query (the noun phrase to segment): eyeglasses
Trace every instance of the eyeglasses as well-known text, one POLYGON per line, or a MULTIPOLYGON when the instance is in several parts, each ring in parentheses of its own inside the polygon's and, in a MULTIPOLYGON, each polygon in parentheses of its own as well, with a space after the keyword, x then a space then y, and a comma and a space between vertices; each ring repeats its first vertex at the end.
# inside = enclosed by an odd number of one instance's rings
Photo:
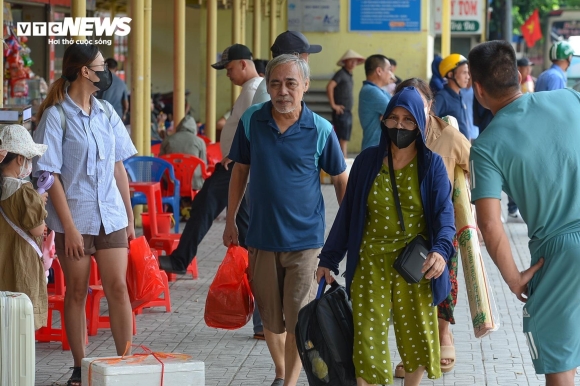
POLYGON ((397 120, 389 118, 390 119, 384 119, 382 122, 387 128, 392 129, 397 128, 399 124, 400 123, 401 127, 408 130, 413 130, 417 127, 417 123, 416 123, 412 120, 410 118, 406 118, 401 122, 398 122, 397 120))
POLYGON ((89 68, 94 67, 103 67, 103 71, 107 71, 108 69, 108 64, 106 63, 101 64, 95 65, 85 66, 89 68))

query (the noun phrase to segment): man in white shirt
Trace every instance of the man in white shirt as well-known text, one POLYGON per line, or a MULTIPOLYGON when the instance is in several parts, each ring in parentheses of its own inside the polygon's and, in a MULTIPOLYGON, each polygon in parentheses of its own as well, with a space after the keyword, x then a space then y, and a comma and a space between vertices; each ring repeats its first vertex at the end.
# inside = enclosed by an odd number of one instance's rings
MULTIPOLYGON (((204 183, 202 188, 195 197, 192 203, 190 218, 187 222, 177 248, 171 255, 159 257, 160 268, 170 273, 185 274, 187 268, 197 253, 197 247, 209 230, 214 220, 227 207, 230 177, 233 166, 233 162, 227 157, 240 119, 245 110, 250 106, 256 90, 262 79, 258 74, 252 59, 252 54, 248 47, 240 44, 234 44, 224 50, 221 61, 211 66, 218 70, 226 69, 228 77, 234 85, 241 86, 242 90, 234 105, 231 113, 222 130, 220 144, 222 154, 226 155, 220 163, 216 165, 214 172, 204 183)), ((240 207, 237 224, 239 230, 240 244, 245 247, 245 238, 248 227, 249 216, 246 202, 244 198, 240 207)))

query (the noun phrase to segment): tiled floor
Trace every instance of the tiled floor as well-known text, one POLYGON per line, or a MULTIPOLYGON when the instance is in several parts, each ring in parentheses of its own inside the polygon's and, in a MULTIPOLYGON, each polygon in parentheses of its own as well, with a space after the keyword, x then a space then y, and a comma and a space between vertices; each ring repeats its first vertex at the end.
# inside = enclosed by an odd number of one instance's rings
MULTIPOLYGON (((204 361, 206 366, 206 386, 247 386, 270 385, 274 378, 273 366, 265 342, 252 339, 252 323, 237 331, 225 331, 208 328, 203 321, 205 300, 209 286, 226 250, 221 241, 224 224, 223 219, 218 218, 200 246, 198 253, 200 278, 194 281, 188 276, 180 277, 177 282, 171 284, 173 312, 167 313, 157 309, 147 310, 136 318, 138 333, 133 343, 143 344, 156 351, 178 352, 190 354, 195 358, 204 361)), ((501 317, 501 328, 496 332, 482 339, 475 339, 472 330, 462 270, 459 274, 460 288, 458 304, 455 312, 457 323, 453 328, 457 353, 457 364, 454 370, 437 380, 424 379, 421 385, 544 385, 543 377, 535 374, 522 330, 522 304, 512 295, 484 250, 487 270, 501 317)), ((36 343, 36 385, 64 385, 69 376, 72 359, 70 352, 62 352, 59 343, 36 343)), ((521 222, 509 222, 505 224, 519 268, 529 265, 529 253, 527 247, 526 225, 521 222)), ((90 357, 109 356, 114 355, 114 345, 110 330, 100 330, 98 335, 90 338, 86 353, 90 357)), ((322 189, 325 197, 327 216, 327 229, 331 225, 338 208, 333 188, 326 184, 322 189)), ((399 359, 391 329, 389 340, 392 361, 396 364, 399 359)), ((302 374, 298 385, 307 385, 306 376, 302 374)), ((402 380, 396 380, 395 385, 403 385, 402 380)), ((107 309, 103 301, 102 312, 107 309)), ((580 385, 580 375, 575 378, 580 385)))

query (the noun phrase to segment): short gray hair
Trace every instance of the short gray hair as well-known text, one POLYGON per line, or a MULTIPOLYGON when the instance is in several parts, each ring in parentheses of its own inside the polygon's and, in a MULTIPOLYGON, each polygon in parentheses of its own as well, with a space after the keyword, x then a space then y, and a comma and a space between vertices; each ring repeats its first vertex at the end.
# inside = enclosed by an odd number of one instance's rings
POLYGON ((301 58, 296 55, 290 54, 282 54, 269 61, 266 67, 265 80, 266 78, 266 84, 269 84, 271 74, 275 68, 281 65, 292 63, 296 65, 298 69, 302 76, 303 81, 305 82, 309 81, 310 75, 310 69, 308 64, 305 60, 301 58))

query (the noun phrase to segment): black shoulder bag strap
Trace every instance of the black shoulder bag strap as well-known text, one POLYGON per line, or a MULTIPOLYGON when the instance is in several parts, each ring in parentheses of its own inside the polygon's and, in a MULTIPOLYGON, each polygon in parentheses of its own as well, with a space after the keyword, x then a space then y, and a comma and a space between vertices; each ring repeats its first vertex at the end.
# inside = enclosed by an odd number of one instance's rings
POLYGON ((388 154, 388 162, 392 188, 397 211, 400 223, 403 233, 406 233, 405 228, 403 217, 402 210, 398 193, 397 185, 394 171, 393 166, 392 151, 393 150, 389 149, 388 154))

